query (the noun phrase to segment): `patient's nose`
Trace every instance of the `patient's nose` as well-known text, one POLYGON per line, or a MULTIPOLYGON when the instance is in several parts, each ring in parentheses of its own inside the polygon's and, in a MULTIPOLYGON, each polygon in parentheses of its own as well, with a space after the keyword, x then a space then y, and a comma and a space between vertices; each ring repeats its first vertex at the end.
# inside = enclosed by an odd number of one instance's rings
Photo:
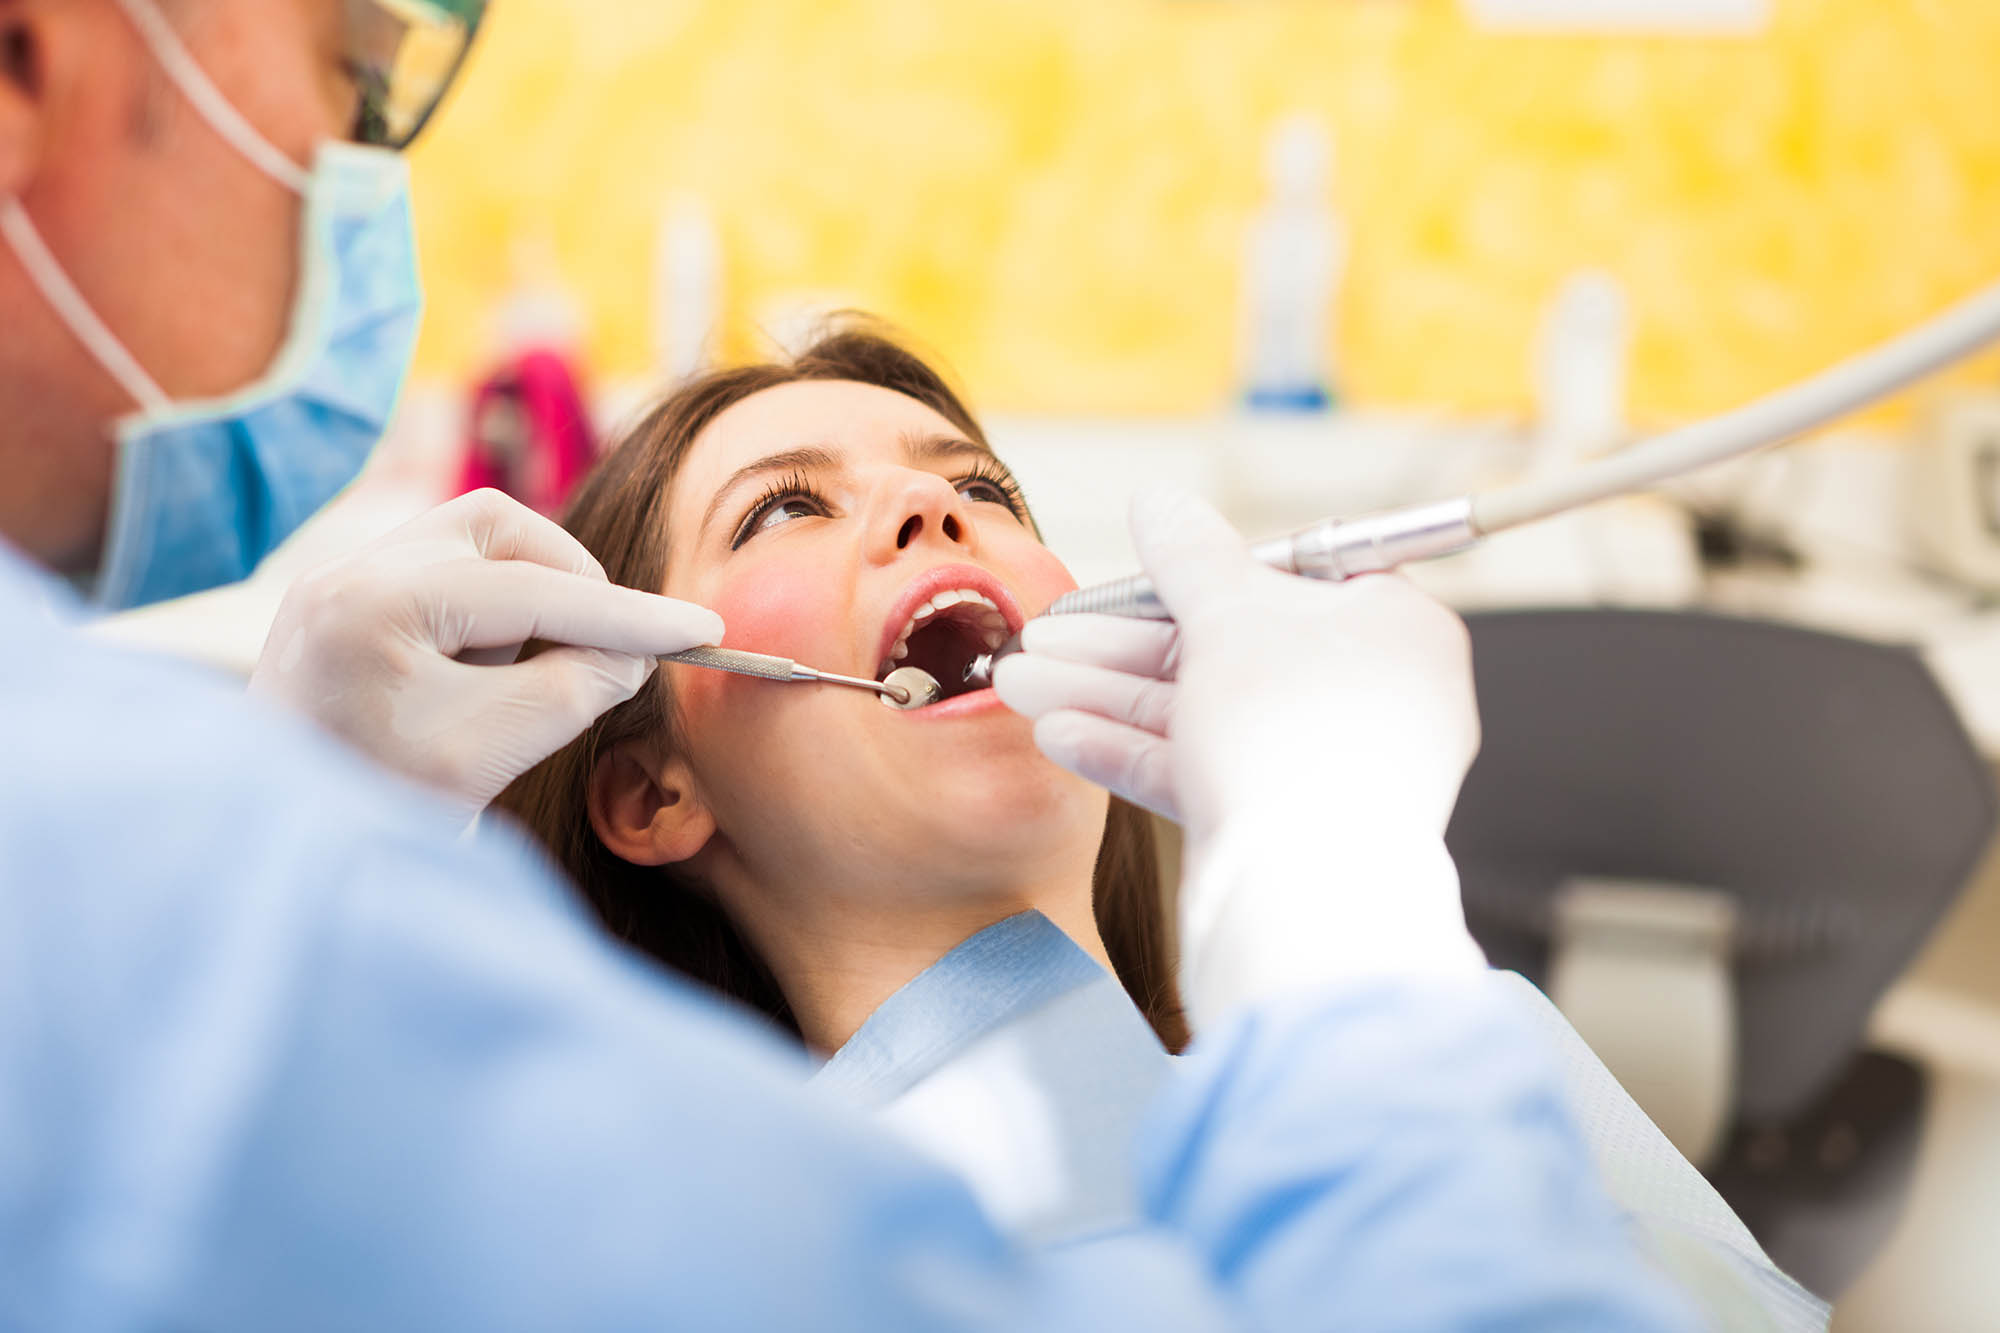
POLYGON ((912 478, 899 488, 879 530, 873 554, 881 561, 893 560, 899 554, 927 544, 950 549, 959 554, 970 554, 976 546, 975 530, 966 511, 964 499, 948 480, 930 474, 912 478))

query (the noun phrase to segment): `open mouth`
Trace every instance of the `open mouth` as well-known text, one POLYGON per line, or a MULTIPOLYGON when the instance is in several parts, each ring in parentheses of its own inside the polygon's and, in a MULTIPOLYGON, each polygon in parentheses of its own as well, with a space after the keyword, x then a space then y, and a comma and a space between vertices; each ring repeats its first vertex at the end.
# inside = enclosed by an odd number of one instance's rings
POLYGON ((939 683, 939 703, 973 691, 964 679, 973 660, 1004 644, 1010 630, 1008 618, 993 599, 973 589, 948 589, 935 594, 911 615, 878 668, 875 678, 879 681, 901 667, 920 668, 939 683))

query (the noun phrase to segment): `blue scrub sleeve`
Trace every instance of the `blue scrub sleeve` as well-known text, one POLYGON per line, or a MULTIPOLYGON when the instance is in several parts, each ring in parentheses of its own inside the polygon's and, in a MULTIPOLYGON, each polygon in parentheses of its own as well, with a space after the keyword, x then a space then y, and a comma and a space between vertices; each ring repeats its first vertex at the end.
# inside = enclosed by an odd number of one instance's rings
POLYGON ((63 634, 0 659, 0 1329, 405 1329, 983 1329, 1676 1328, 1686 1317, 1620 1236, 1559 1111, 1555 1076, 1524 1028, 1461 997, 1380 992, 1252 1018, 1212 1040, 1179 1072, 1154 1128, 1143 1184, 1165 1226, 1052 1253, 1020 1250, 995 1233, 958 1182, 809 1092, 799 1057, 760 1027, 620 952, 509 834, 458 845, 431 805, 284 719, 157 664, 126 661, 63 634))
POLYGON ((245 821, 221 844, 213 826, 99 855, 13 826, 6 837, 38 871, 0 891, 0 1264, 0 1329, 1060 1329, 1158 1307, 1166 1329, 1228 1327, 1197 1261, 1166 1237, 1146 1237, 1077 1263, 1038 1264, 995 1235, 960 1184, 809 1093, 802 1063, 766 1032, 619 953, 513 848, 472 851, 410 833, 324 791, 318 808, 245 821))
POLYGON ((1141 1146, 1149 1214, 1195 1245, 1233 1308, 1252 1312, 1258 1327, 1292 1330, 1591 1330, 1704 1326, 1662 1275, 1638 1258, 1631 1226, 1607 1199, 1563 1099, 1562 1085, 1545 1039, 1490 976, 1412 986, 1382 985, 1248 1014, 1186 1056, 1141 1146))

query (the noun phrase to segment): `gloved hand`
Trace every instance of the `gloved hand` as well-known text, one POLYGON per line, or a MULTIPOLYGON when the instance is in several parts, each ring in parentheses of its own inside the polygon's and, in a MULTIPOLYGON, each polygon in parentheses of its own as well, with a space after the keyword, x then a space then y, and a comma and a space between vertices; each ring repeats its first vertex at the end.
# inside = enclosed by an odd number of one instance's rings
POLYGON ((721 641, 723 621, 705 608, 610 584, 598 562, 561 527, 494 490, 460 497, 414 520, 368 549, 305 576, 287 593, 252 678, 251 688, 295 707, 381 763, 441 790, 470 817, 516 778, 582 732, 596 717, 634 695, 655 670, 657 656, 721 641), (563 644, 522 663, 515 660, 529 638, 563 644))
POLYGON ((1465 971, 1485 965, 1466 929, 1443 833, 1479 740, 1465 627, 1454 614, 1393 575, 1331 585, 1277 572, 1257 563, 1221 515, 1192 495, 1155 492, 1134 504, 1133 530, 1140 557, 1177 625, 1104 617, 1053 617, 1029 622, 1022 653, 1000 663, 995 684, 1004 702, 1036 719, 1036 742, 1055 762, 1186 825, 1188 843, 1181 906, 1184 987, 1197 1020, 1275 993, 1371 977, 1465 971))

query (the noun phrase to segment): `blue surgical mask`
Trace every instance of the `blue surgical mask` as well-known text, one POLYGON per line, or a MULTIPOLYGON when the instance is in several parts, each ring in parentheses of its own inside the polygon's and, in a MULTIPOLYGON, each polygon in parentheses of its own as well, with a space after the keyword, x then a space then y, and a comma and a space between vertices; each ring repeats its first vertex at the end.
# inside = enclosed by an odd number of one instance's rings
POLYGON ((257 166, 303 198, 303 223, 297 295, 285 344, 261 380, 223 399, 178 404, 169 398, 97 316, 44 243, 17 199, 0 200, 0 232, 63 321, 140 406, 115 424, 117 471, 103 556, 90 589, 91 600, 108 611, 139 606, 241 580, 285 538, 357 476, 393 413, 412 356, 421 310, 405 163, 389 150, 334 142, 322 144, 309 173, 274 148, 220 95, 149 0, 119 0, 172 80, 212 127, 257 166))

